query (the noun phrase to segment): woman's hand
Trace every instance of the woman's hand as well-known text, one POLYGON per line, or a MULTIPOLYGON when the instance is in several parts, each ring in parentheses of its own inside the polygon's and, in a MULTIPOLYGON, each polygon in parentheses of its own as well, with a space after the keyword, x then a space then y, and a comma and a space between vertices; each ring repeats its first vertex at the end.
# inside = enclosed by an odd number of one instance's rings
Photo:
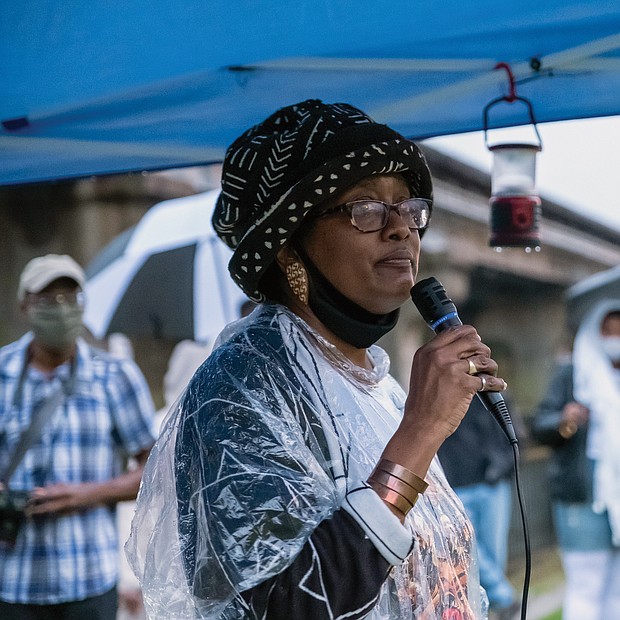
POLYGON ((466 413, 475 394, 484 387, 484 391, 503 391, 506 387, 505 380, 496 376, 497 364, 490 356, 490 350, 481 340, 476 330, 471 326, 464 325, 447 329, 418 350, 414 357, 411 373, 409 393, 406 401, 403 420, 384 452, 383 456, 410 469, 420 476, 424 476, 433 457, 445 439, 455 431, 466 413), (470 367, 470 360, 475 367, 470 367))
POLYGON ((496 377, 497 364, 490 356, 490 349, 482 343, 477 332, 473 327, 465 325, 446 330, 418 350, 415 354, 411 372, 409 394, 406 402, 404 415, 406 419, 422 429, 426 428, 428 433, 439 436, 443 440, 455 431, 468 409, 472 399, 477 391, 481 390, 483 383, 478 374, 483 374, 485 379, 484 386, 485 391, 503 391, 506 385, 503 379, 496 377), (470 361, 474 364, 477 374, 471 375, 470 361))

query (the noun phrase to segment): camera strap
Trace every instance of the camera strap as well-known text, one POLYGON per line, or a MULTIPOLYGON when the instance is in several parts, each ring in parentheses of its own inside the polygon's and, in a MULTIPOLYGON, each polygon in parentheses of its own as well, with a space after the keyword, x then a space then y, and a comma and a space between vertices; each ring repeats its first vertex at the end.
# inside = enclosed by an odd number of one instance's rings
MULTIPOLYGON (((22 433, 7 465, 0 478, 0 482, 8 489, 9 481, 28 449, 39 439, 46 424, 63 400, 71 394, 75 385, 77 372, 77 355, 71 361, 71 369, 68 381, 60 385, 33 409, 29 426, 22 433)), ((17 390, 21 393, 27 372, 28 364, 28 359, 26 359, 21 373, 17 390)))

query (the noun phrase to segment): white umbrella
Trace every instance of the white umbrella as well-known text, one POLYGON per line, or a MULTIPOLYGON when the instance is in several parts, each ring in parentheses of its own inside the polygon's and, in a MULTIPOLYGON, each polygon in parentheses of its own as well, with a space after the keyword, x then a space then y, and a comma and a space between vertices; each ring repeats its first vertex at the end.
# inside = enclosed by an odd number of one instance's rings
POLYGON ((115 331, 130 335, 179 340, 188 338, 201 342, 211 341, 227 323, 240 317, 241 304, 247 299, 228 274, 227 265, 231 252, 215 234, 210 223, 218 189, 192 196, 166 201, 153 206, 135 226, 117 237, 97 255, 87 268, 85 323, 95 337, 102 338, 115 331))
POLYGON ((597 303, 605 299, 615 299, 620 300, 620 265, 615 267, 595 274, 575 284, 567 290, 565 296, 567 304, 568 319, 570 327, 577 329, 580 323, 591 308, 597 303))

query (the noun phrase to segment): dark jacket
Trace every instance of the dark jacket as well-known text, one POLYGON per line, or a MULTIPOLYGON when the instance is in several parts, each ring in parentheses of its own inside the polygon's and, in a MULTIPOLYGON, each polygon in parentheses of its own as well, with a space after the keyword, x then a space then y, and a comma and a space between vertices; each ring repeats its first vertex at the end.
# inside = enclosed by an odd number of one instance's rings
POLYGON ((445 440, 438 452, 438 456, 450 485, 455 488, 482 483, 493 484, 511 477, 513 472, 513 455, 510 444, 500 427, 478 398, 474 398, 466 415, 456 431, 445 440))
POLYGON ((592 500, 592 464, 586 455, 587 424, 580 426, 576 433, 569 439, 563 438, 558 431, 563 409, 566 404, 575 400, 573 393, 573 364, 564 362, 557 365, 548 389, 535 414, 531 428, 533 438, 540 443, 550 446, 553 450, 549 466, 550 490, 552 499, 570 502, 588 502, 592 500))

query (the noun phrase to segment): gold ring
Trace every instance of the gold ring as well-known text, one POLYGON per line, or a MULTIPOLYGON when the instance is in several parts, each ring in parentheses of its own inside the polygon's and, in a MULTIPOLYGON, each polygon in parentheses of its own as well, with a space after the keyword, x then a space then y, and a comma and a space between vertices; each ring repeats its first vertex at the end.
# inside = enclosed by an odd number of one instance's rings
POLYGON ((475 375, 479 372, 476 366, 473 361, 469 357, 467 360, 469 365, 468 374, 471 375, 475 375))
POLYGON ((484 375, 478 375, 481 380, 482 384, 481 385, 481 389, 478 391, 484 392, 486 388, 486 379, 484 375))

